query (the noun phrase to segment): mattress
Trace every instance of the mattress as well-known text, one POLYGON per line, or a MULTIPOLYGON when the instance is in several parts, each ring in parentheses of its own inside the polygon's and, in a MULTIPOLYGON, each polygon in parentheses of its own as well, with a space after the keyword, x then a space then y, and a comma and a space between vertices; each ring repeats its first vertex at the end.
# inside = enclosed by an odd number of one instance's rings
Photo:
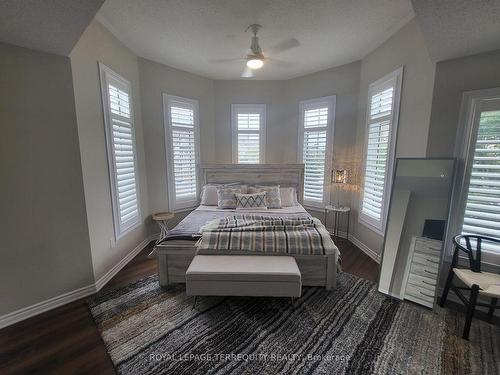
POLYGON ((201 205, 186 216, 177 226, 172 229, 163 241, 180 240, 198 240, 201 236, 200 228, 210 221, 228 216, 247 214, 254 215, 260 215, 282 217, 310 217, 311 215, 300 205, 290 207, 286 207, 278 209, 250 209, 246 210, 226 209, 219 209, 215 206, 205 206, 201 205))

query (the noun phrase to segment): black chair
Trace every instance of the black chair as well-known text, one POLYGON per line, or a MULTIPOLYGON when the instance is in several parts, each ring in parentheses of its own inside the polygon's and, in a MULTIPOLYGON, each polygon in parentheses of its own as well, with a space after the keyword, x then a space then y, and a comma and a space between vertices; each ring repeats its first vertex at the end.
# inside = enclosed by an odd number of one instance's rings
POLYGON ((453 238, 453 242, 455 246, 452 262, 443 293, 439 303, 442 308, 445 303, 450 289, 454 291, 467 308, 465 325, 462 338, 468 340, 472 320, 476 306, 489 307, 488 314, 489 320, 491 321, 495 309, 500 307, 496 306, 498 298, 500 298, 500 274, 489 273, 481 271, 481 250, 484 242, 500 244, 500 240, 495 238, 473 235, 458 235, 453 238), (458 268, 459 252, 461 251, 467 254, 469 262, 469 268, 458 268), (479 303, 477 301, 478 295, 483 295, 491 298, 491 304, 479 303), (453 284, 453 279, 456 275, 467 287, 458 287, 453 284), (467 299, 461 291, 466 290, 470 291, 470 299, 467 299), (465 241, 465 246, 461 245, 465 241))

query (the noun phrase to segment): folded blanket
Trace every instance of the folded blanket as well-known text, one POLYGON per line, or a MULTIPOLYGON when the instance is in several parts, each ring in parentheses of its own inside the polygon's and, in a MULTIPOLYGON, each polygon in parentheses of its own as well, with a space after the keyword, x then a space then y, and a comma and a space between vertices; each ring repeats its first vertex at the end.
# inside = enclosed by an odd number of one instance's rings
POLYGON ((210 250, 247 251, 254 252, 317 255, 334 254, 338 251, 327 230, 319 219, 308 217, 286 217, 282 218, 256 215, 235 215, 211 221, 201 228, 202 236, 197 245, 197 250, 210 250))

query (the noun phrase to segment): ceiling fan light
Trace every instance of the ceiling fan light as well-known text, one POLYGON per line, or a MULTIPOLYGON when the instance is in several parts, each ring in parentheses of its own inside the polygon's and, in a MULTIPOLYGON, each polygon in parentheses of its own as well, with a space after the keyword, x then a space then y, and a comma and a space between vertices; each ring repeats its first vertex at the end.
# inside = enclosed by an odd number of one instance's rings
POLYGON ((259 69, 263 67, 264 63, 263 59, 254 57, 248 59, 246 64, 248 68, 253 69, 259 69))

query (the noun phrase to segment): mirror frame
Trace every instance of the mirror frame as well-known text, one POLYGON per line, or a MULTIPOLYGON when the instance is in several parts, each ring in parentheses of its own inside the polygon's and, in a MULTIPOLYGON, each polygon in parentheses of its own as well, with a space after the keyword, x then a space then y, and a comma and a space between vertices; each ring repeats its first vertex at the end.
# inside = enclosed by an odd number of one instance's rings
POLYGON ((444 257, 444 248, 446 244, 445 240, 448 236, 449 224, 451 212, 451 208, 452 199, 455 193, 457 173, 457 158, 453 157, 402 157, 396 159, 392 173, 391 189, 390 194, 390 199, 388 209, 388 214, 386 218, 386 222, 379 266, 379 270, 377 278, 377 292, 381 293, 390 298, 399 299, 393 296, 383 293, 379 291, 379 286, 381 274, 381 270, 384 257, 386 240, 388 228, 388 224, 391 211, 397 169, 400 161, 411 160, 448 160, 453 162, 453 165, 451 179, 451 187, 449 193, 447 205, 447 215, 440 256, 436 290, 436 295, 434 296, 433 309, 435 308, 438 296, 437 291, 439 290, 439 286, 444 257))

